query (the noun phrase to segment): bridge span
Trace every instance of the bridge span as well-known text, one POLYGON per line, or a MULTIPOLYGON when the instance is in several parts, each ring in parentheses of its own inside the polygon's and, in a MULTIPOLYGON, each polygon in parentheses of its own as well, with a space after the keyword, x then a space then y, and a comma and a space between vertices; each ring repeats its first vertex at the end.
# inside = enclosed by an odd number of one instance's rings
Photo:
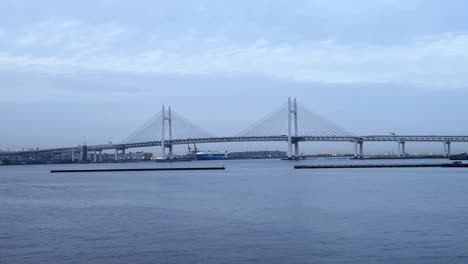
MULTIPOLYGON (((407 142, 439 142, 444 144, 446 155, 450 155, 450 144, 453 142, 468 142, 468 136, 452 136, 448 135, 444 136, 432 135, 403 135, 393 136, 372 135, 368 136, 344 137, 332 137, 306 136, 292 137, 292 143, 301 142, 349 142, 361 147, 364 142, 396 142, 403 146, 407 142)), ((165 141, 166 147, 174 145, 200 144, 207 143, 221 143, 244 142, 288 142, 288 138, 285 134, 278 136, 248 137, 223 137, 201 138, 194 138, 170 140, 165 141)), ((123 151, 134 148, 157 147, 162 147, 162 141, 149 141, 144 142, 121 144, 109 144, 91 145, 87 146, 87 151, 94 152, 99 156, 104 150, 114 150, 117 156, 119 151, 123 151)), ((24 151, 13 151, 0 153, 0 156, 6 157, 11 156, 26 155, 44 153, 61 153, 65 152, 80 153, 84 147, 80 146, 70 147, 32 150, 24 151)), ((355 148, 354 157, 363 157, 363 147, 355 148)), ((406 155, 402 151, 399 156, 406 155)))
POLYGON ((287 142, 289 158, 299 158, 299 142, 349 142, 354 144, 354 154, 356 158, 363 157, 363 148, 364 142, 397 142, 399 149, 398 154, 403 157, 406 155, 405 142, 443 142, 445 156, 449 156, 451 143, 456 142, 468 142, 468 135, 377 135, 357 136, 340 127, 323 117, 298 104, 296 100, 289 98, 288 103, 235 136, 225 137, 218 137, 195 125, 178 114, 163 106, 161 112, 154 117, 120 143, 114 144, 106 144, 21 151, 0 152, 0 157, 21 156, 35 154, 72 152, 72 161, 76 153, 80 153, 80 157, 86 157, 83 152, 94 152, 94 161, 98 162, 97 157, 102 157, 102 151, 109 150, 115 150, 115 159, 118 159, 119 151, 124 154, 126 149, 152 147, 161 147, 161 158, 173 158, 172 147, 176 145, 213 143, 248 142, 287 142))

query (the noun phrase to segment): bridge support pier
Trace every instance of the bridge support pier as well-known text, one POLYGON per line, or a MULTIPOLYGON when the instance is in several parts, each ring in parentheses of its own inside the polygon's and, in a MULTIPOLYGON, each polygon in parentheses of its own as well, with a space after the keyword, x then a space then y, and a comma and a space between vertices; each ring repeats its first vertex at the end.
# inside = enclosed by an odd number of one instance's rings
POLYGON ((99 152, 99 162, 102 163, 103 162, 102 151, 101 149, 99 152))
POLYGON ((363 157, 363 141, 358 142, 359 144, 359 158, 362 159, 363 157))
POLYGON ((444 141, 444 145, 445 157, 449 158, 451 154, 451 142, 449 141, 445 142, 444 141))
POLYGON ((405 156, 406 158, 406 150, 405 143, 406 142, 403 141, 399 142, 399 143, 401 147, 400 157, 404 158, 405 156))
POLYGON ((118 149, 115 149, 115 154, 114 159, 117 163, 118 159, 118 149))
POLYGON ((292 149, 293 147, 292 148, 292 143, 288 141, 288 147, 287 158, 289 159, 293 159, 292 149))
POLYGON ((168 158, 171 159, 173 158, 173 146, 171 145, 168 146, 169 154, 168 158))
POLYGON ((295 142, 295 158, 298 159, 300 158, 299 149, 299 142, 295 142))
POLYGON ((97 163, 97 152, 98 151, 94 150, 94 156, 93 157, 94 163, 97 163))
POLYGON ((75 152, 73 149, 71 152, 71 162, 74 163, 75 161, 75 152))
POLYGON ((359 156, 358 151, 358 141, 354 141, 353 143, 354 147, 354 157, 356 160, 359 156))
POLYGON ((161 152, 161 158, 164 159, 166 158, 166 154, 165 149, 166 148, 164 142, 165 141, 162 141, 161 152))

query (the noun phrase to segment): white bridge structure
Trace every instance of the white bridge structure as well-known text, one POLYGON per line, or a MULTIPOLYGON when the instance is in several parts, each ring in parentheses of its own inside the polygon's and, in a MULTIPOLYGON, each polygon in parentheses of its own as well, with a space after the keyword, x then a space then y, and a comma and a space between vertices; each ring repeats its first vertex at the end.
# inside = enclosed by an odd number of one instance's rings
POLYGON ((354 156, 361 159, 364 155, 364 142, 393 142, 398 143, 400 157, 406 157, 406 142, 443 142, 445 156, 449 156, 451 152, 451 143, 458 142, 468 142, 468 135, 375 135, 361 136, 353 134, 322 116, 311 111, 304 106, 299 104, 296 99, 289 98, 288 102, 235 136, 225 137, 218 137, 193 123, 174 111, 169 107, 162 106, 161 111, 120 143, 45 149, 40 149, 25 151, 18 151, 0 152, 0 157, 6 158, 11 157, 44 154, 59 154, 71 152, 72 162, 77 152, 82 159, 87 156, 87 152, 94 152, 94 162, 102 161, 102 152, 106 150, 115 150, 115 160, 118 160, 119 152, 124 154, 127 149, 150 147, 156 146, 161 147, 161 158, 166 159, 174 158, 173 146, 185 144, 221 143, 232 142, 257 142, 280 141, 287 142, 287 154, 289 159, 299 158, 299 143, 309 141, 316 142, 320 141, 333 142, 349 142, 354 144, 354 156))

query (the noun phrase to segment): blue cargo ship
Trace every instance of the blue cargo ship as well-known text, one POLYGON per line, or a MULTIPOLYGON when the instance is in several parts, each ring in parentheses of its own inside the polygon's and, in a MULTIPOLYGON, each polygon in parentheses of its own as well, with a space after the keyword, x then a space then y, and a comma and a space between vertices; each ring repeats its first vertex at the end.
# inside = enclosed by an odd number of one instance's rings
POLYGON ((217 152, 197 152, 195 155, 196 160, 223 160, 230 159, 230 154, 227 152, 223 153, 217 152))

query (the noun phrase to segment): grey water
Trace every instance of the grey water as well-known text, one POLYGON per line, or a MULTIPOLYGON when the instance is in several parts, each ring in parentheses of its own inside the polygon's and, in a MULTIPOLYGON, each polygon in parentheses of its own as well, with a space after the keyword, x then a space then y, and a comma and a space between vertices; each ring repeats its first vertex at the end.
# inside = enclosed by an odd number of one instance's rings
MULTIPOLYGON (((0 263, 282 263, 468 263, 468 170, 460 168, 331 169, 325 170, 293 170, 294 162, 274 160, 252 160, 248 161, 218 161, 169 164, 145 163, 65 165, 9 166, 0 167, 0 263), (111 172, 101 173, 51 174, 50 169, 65 169, 179 166, 208 166, 225 165, 226 171, 111 172)), ((323 160, 319 161, 303 161, 299 163, 330 162, 334 163, 351 162, 343 160, 323 160)))

